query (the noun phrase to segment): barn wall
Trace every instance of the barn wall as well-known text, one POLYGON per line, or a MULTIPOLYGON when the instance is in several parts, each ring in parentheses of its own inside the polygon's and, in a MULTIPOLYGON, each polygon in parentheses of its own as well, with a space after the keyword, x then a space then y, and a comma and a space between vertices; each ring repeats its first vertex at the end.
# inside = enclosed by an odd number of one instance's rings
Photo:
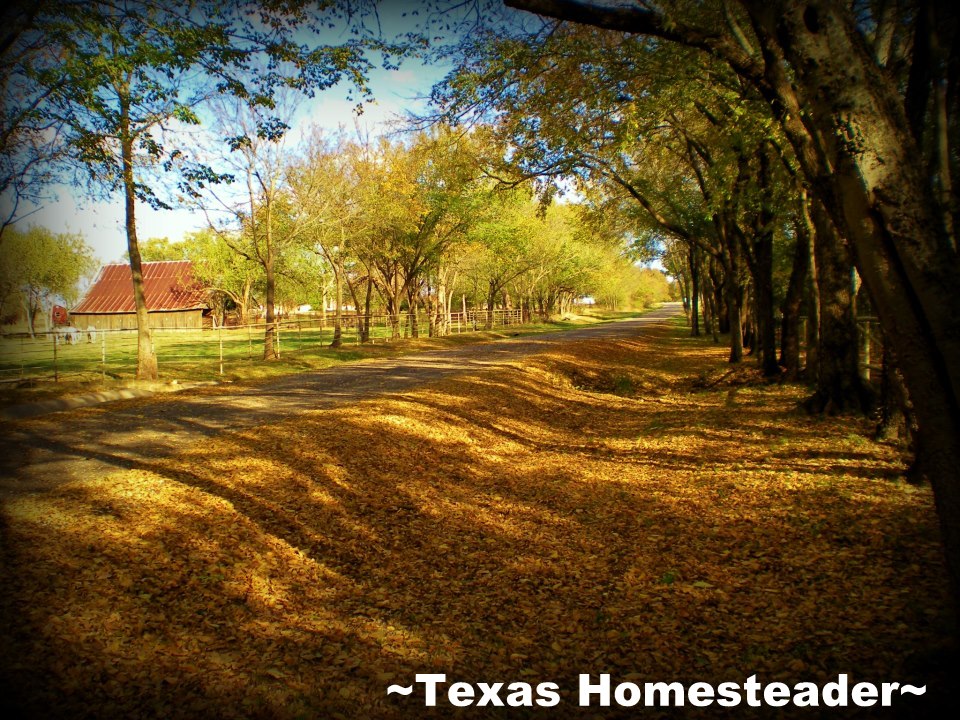
POLYGON ((186 310, 184 311, 150 313, 151 327, 168 328, 197 328, 201 327, 202 310, 186 310))
MULTIPOLYGON (((133 330, 137 328, 136 315, 132 313, 88 314, 70 314, 70 324, 84 331, 91 326, 99 330, 133 330)), ((202 310, 196 309, 192 310, 149 313, 150 323, 151 328, 199 328, 202 324, 202 310)))

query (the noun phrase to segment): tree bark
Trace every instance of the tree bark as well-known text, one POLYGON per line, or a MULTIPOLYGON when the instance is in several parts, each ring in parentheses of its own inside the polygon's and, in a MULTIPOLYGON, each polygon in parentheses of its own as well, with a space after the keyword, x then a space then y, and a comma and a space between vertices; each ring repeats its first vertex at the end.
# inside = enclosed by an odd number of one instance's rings
POLYGON ((697 253, 697 249, 690 245, 688 253, 691 283, 690 294, 690 316, 691 336, 699 337, 701 333, 700 328, 700 310, 699 306, 700 298, 700 281, 701 275, 697 253))
POLYGON ((725 60, 766 97, 791 142, 804 174, 844 238, 850 242, 854 261, 873 302, 886 337, 893 346, 917 413, 926 472, 933 486, 955 602, 960 602, 960 463, 960 289, 960 263, 953 238, 947 234, 917 139, 913 134, 901 90, 893 74, 878 66, 862 36, 850 5, 827 0, 742 0, 761 48, 762 59, 750 57, 729 37, 680 24, 666 24, 664 14, 648 7, 624 7, 566 0, 506 0, 511 6, 621 31, 649 34, 703 49, 725 60))
POLYGON ((363 309, 363 316, 360 323, 361 330, 360 343, 367 343, 370 339, 370 332, 371 312, 373 284, 368 278, 363 309))
POLYGON ((868 411, 872 405, 870 390, 863 384, 859 371, 858 354, 858 331, 854 310, 854 297, 850 277, 852 262, 848 252, 830 219, 818 202, 813 209, 812 216, 816 231, 814 246, 819 295, 819 336, 817 380, 815 393, 805 404, 810 412, 835 414, 851 411, 868 411))
POLYGON ((410 319, 410 330, 412 338, 419 338, 419 328, 418 313, 417 292, 412 286, 407 289, 407 297, 408 311, 410 319))
POLYGON ((727 306, 730 338, 730 346, 729 363, 738 363, 742 361, 744 353, 743 320, 742 316, 743 304, 743 288, 739 282, 740 254, 738 243, 734 242, 727 246, 728 254, 724 280, 725 288, 725 301, 727 306))
POLYGON ((137 235, 135 210, 136 198, 136 189, 133 165, 133 138, 130 125, 130 99, 122 90, 120 96, 120 137, 123 185, 125 202, 125 227, 132 280, 135 309, 138 331, 137 361, 136 378, 142 380, 158 380, 158 364, 153 342, 147 305, 145 298, 142 264, 137 235))
POLYGON ((792 268, 785 297, 782 306, 780 364, 784 369, 785 379, 794 380, 799 378, 801 370, 800 357, 800 318, 809 266, 810 250, 810 234, 806 228, 801 227, 802 223, 797 223, 796 238, 792 268))
POLYGON ((757 323, 758 339, 761 368, 765 377, 779 376, 780 370, 777 355, 774 310, 773 266, 774 222, 775 216, 770 195, 772 191, 770 175, 770 163, 766 148, 762 148, 759 154, 758 184, 762 195, 761 207, 757 214, 752 241, 754 293, 754 301, 753 306, 757 323))
POLYGON ((898 440, 907 435, 909 422, 909 402, 902 380, 902 376, 893 359, 893 353, 885 342, 882 354, 880 416, 876 431, 876 437, 880 440, 898 440))
POLYGON ((333 337, 330 344, 330 348, 340 348, 342 345, 342 285, 341 274, 342 268, 334 267, 335 293, 334 326, 334 330, 333 337))
POLYGON ((488 282, 488 289, 486 301, 486 316, 484 328, 486 330, 492 330, 494 323, 494 312, 496 301, 496 297, 499 287, 493 279, 488 282))
POLYGON ((276 344, 276 326, 275 303, 276 282, 275 271, 275 261, 272 244, 272 235, 270 225, 270 215, 268 210, 266 225, 266 231, 265 254, 263 264, 265 275, 265 326, 263 359, 268 361, 278 359, 276 344))

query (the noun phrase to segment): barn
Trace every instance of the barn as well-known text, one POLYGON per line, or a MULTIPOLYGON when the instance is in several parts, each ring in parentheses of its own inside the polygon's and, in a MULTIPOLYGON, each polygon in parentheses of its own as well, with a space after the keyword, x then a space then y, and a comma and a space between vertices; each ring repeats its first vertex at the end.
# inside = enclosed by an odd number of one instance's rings
MULTIPOLYGON (((145 298, 149 314, 151 327, 172 328, 199 328, 209 322, 210 310, 205 289, 195 277, 191 261, 142 262, 145 298)), ((133 329, 137 326, 130 264, 109 264, 102 267, 93 284, 80 302, 70 310, 70 321, 73 326, 83 329, 93 326, 98 329, 133 329)))

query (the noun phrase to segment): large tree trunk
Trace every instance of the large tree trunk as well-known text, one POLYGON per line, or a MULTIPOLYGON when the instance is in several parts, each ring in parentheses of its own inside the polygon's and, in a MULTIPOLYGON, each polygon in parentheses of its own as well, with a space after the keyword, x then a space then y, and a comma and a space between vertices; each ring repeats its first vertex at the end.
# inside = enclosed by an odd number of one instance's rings
POLYGON ((138 331, 137 361, 136 378, 143 380, 156 380, 158 376, 158 365, 153 343, 148 311, 145 297, 141 258, 137 235, 135 214, 136 188, 133 167, 133 139, 130 128, 130 109, 129 98, 122 94, 120 101, 121 114, 120 121, 120 136, 123 183, 125 202, 125 227, 132 279, 134 300, 138 331))
POLYGON ((852 264, 848 251, 821 205, 817 202, 812 214, 816 232, 814 248, 819 294, 819 336, 817 380, 815 394, 807 401, 807 408, 813 412, 839 413, 849 411, 868 411, 872 404, 870 391, 864 384, 860 375, 858 357, 858 331, 854 310, 854 297, 850 271, 852 264))
MULTIPOLYGON (((276 343, 276 326, 275 303, 276 282, 274 262, 271 245, 268 239, 264 261, 265 281, 265 326, 263 359, 268 361, 278 359, 276 343)), ((267 232, 269 238, 270 231, 268 227, 267 232)))
POLYGON ((373 292, 373 285, 372 280, 368 279, 367 283, 363 308, 363 316, 360 322, 360 339, 361 343, 369 343, 370 337, 372 296, 373 292))
POLYGON ((884 75, 854 38, 853 20, 844 6, 824 1, 770 3, 769 25, 786 44, 785 55, 797 72, 796 80, 803 95, 808 134, 785 123, 807 173, 816 179, 816 190, 852 244, 856 265, 896 356, 917 415, 924 470, 933 485, 955 598, 960 601, 960 478, 955 471, 960 465, 960 292, 960 261, 941 221, 934 194, 924 174, 921 150, 911 132, 899 91, 891 77, 884 75), (835 149, 822 140, 836 137, 838 127, 845 133, 835 149), (808 142, 813 133, 820 143, 808 142))
POLYGON ((713 294, 713 302, 714 312, 717 324, 716 332, 720 334, 726 334, 730 332, 729 321, 729 313, 727 308, 725 288, 725 282, 722 265, 714 258, 711 258, 708 270, 711 284, 711 290, 713 294))
POLYGON ((792 268, 785 297, 782 306, 780 364, 784 369, 785 377, 791 381, 799 378, 801 369, 800 358, 800 318, 808 272, 810 253, 810 233, 798 223, 792 268))
POLYGON ((386 298, 386 308, 389 319, 391 334, 391 340, 397 340, 401 339, 401 327, 399 301, 396 297, 390 297, 386 298))
POLYGON ((698 257, 697 248, 690 246, 688 254, 691 284, 690 293, 690 318, 691 336, 698 337, 701 335, 700 324, 700 310, 699 306, 700 298, 700 284, 701 276, 700 263, 698 257))
POLYGON ((264 267, 265 271, 265 326, 263 359, 268 361, 278 359, 276 344, 275 286, 275 273, 272 262, 267 262, 264 267))
POLYGON ((408 310, 410 321, 410 332, 412 338, 419 338, 418 305, 417 293, 411 286, 407 291, 407 298, 408 310))
MULTIPOLYGON (((795 225, 796 242, 793 254, 793 265, 790 271, 790 279, 781 309, 783 316, 780 328, 780 362, 788 379, 797 380, 801 376, 800 353, 800 318, 811 271, 814 228, 810 216, 810 206, 805 189, 800 191, 800 214, 795 225)), ((806 317, 809 322, 810 315, 806 317)))
POLYGON ((247 278, 244 283, 243 291, 238 304, 239 321, 243 326, 249 322, 249 308, 252 292, 252 279, 247 278))
POLYGON ((742 315, 744 300, 744 290, 739 280, 740 256, 738 242, 729 243, 727 264, 724 275, 724 297, 727 308, 730 339, 730 347, 729 362, 738 363, 742 361, 744 353, 743 320, 742 315))
POLYGON ((484 328, 486 330, 492 330, 494 323, 494 312, 498 287, 494 280, 490 280, 488 284, 488 289, 486 301, 486 318, 484 328))
POLYGON ((753 346, 760 349, 760 363, 763 374, 768 377, 779 375, 780 371, 776 350, 776 332, 774 316, 773 259, 773 234, 771 230, 764 232, 753 238, 751 272, 754 289, 754 299, 753 306, 757 337, 754 340, 753 346))
POLYGON ((330 348, 340 348, 342 344, 342 282, 341 275, 342 267, 334 267, 335 291, 334 330, 333 337, 330 344, 330 348))
POLYGON ((908 433, 910 411, 908 398, 902 380, 902 376, 893 359, 893 354, 888 344, 884 341, 882 354, 880 410, 879 419, 876 431, 877 439, 890 441, 904 438, 908 433))
POLYGON ((21 295, 21 306, 23 309, 27 321, 28 331, 31 339, 35 339, 35 320, 37 312, 32 303, 27 300, 23 293, 21 295))
POLYGON ((761 206, 756 218, 752 240, 754 295, 753 305, 757 326, 761 368, 764 375, 768 377, 779 375, 780 371, 776 349, 776 333, 774 313, 773 260, 774 226, 774 213, 771 196, 770 162, 765 147, 759 154, 758 183, 762 192, 761 206))
POLYGON ((850 5, 829 0, 742 0, 762 50, 759 58, 745 57, 739 44, 715 34, 691 32, 667 22, 658 10, 641 7, 624 8, 553 0, 505 0, 512 6, 622 31, 652 34, 706 49, 727 60, 765 95, 787 134, 806 177, 844 238, 850 241, 856 266, 873 302, 886 337, 893 346, 916 410, 925 459, 924 465, 934 490, 955 600, 960 601, 960 442, 960 263, 952 236, 947 234, 920 145, 913 134, 896 76, 877 65, 860 33, 850 5))

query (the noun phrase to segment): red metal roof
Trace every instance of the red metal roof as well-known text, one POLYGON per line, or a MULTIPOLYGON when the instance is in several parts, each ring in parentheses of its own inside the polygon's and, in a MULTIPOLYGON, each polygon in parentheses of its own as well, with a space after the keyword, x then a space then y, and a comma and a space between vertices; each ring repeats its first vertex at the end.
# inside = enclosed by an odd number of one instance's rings
MULTIPOLYGON (((188 310, 208 307, 203 286, 194 278, 191 261, 142 262, 145 297, 148 311, 154 312, 188 310)), ((70 312, 80 314, 135 313, 131 268, 128 264, 109 264, 102 268, 93 284, 84 297, 70 312)))

